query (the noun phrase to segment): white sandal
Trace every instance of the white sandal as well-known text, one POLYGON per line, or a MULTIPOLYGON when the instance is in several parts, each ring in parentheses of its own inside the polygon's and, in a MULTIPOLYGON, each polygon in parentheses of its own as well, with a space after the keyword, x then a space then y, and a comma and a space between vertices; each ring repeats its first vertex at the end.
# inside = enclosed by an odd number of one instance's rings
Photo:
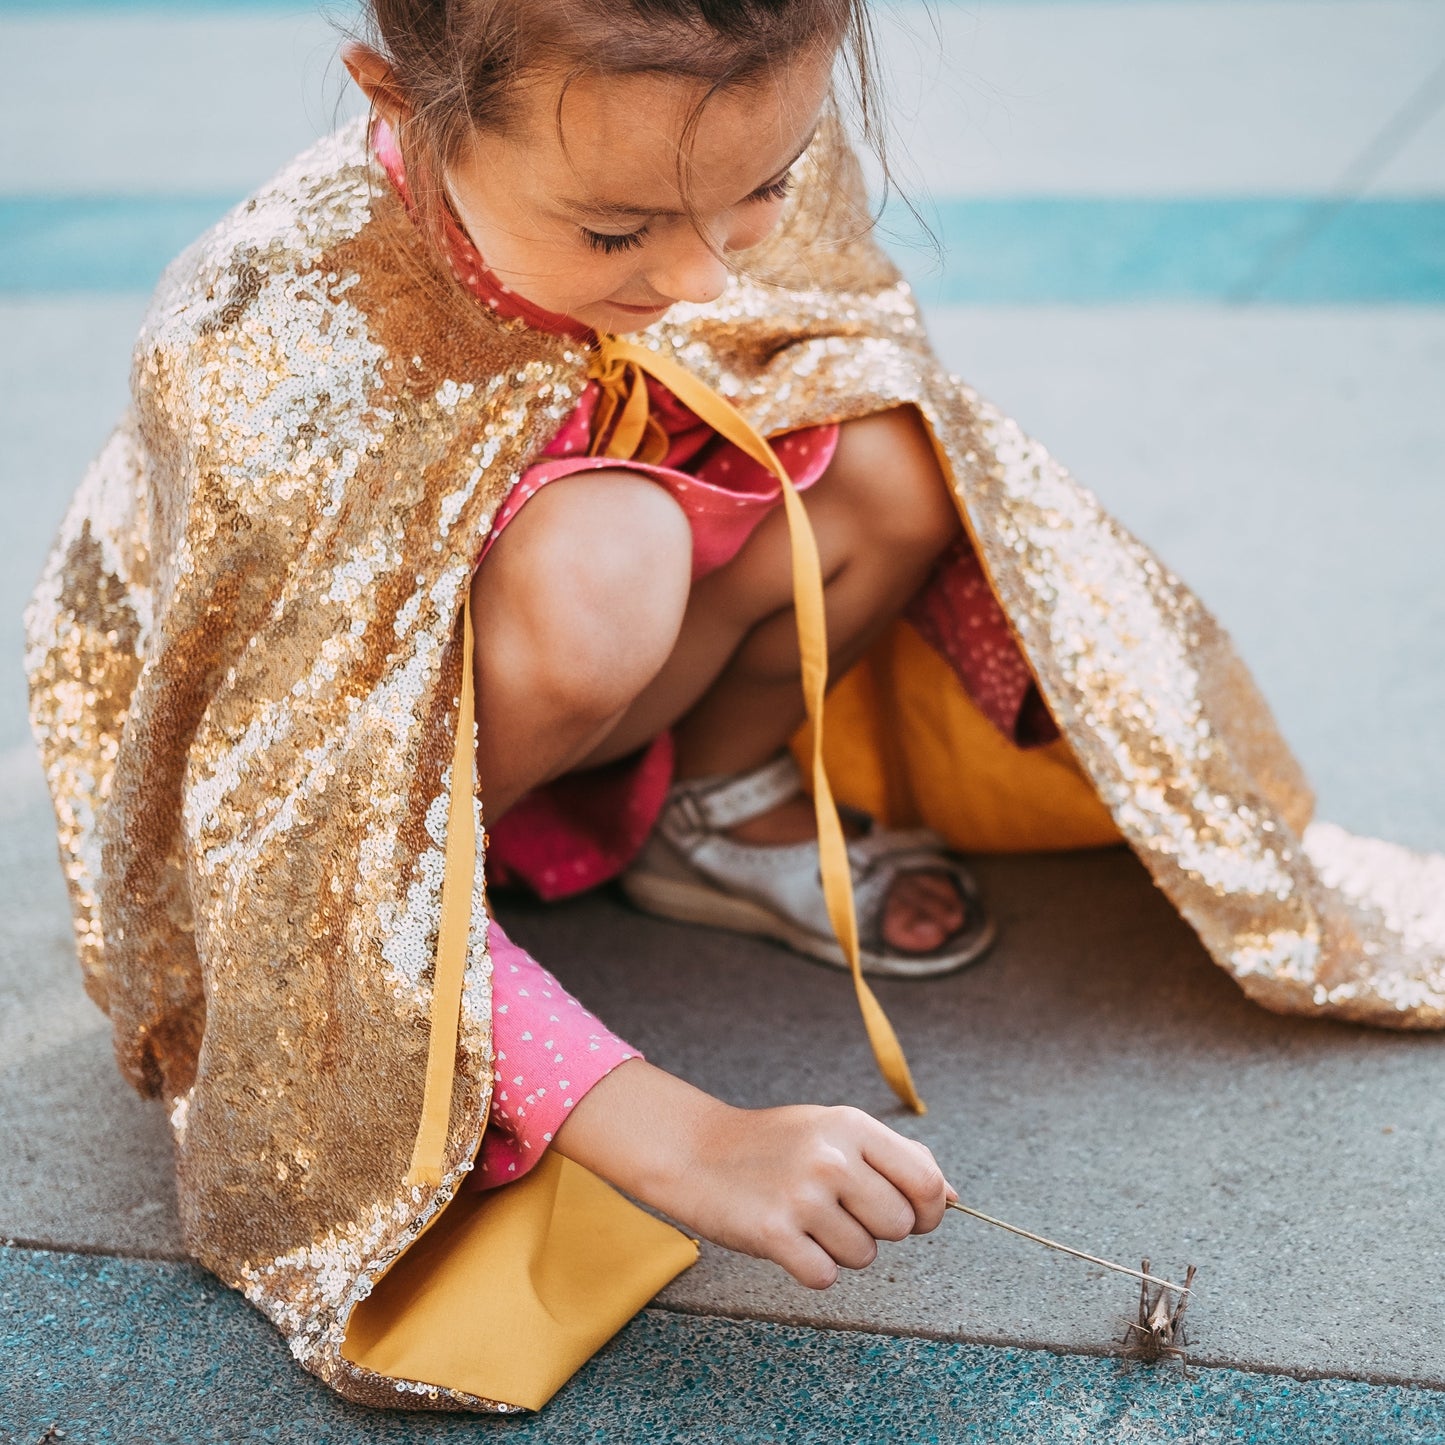
MULTIPOLYGON (((619 880, 626 895, 639 909, 674 920, 702 924, 772 938, 805 955, 845 970, 848 965, 826 915, 815 840, 789 845, 755 845, 733 841, 725 831, 803 792, 802 776, 791 754, 785 752, 756 770, 735 776, 702 778, 675 784, 643 852, 619 880)), ((979 959, 992 943, 996 929, 983 907, 975 880, 943 838, 930 830, 893 831, 878 827, 867 815, 845 810, 864 823, 864 835, 847 842, 859 921, 862 969, 872 975, 921 978, 949 973, 979 959), (888 892, 898 877, 915 872, 941 872, 951 877, 965 911, 964 924, 934 950, 906 953, 884 943, 880 931, 888 892)))

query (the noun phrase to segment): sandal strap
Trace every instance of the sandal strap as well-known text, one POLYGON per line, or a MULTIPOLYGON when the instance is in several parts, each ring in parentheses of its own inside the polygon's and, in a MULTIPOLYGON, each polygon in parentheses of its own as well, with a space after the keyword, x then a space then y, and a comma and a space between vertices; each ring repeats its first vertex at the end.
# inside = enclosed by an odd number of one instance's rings
POLYGON ((801 773, 791 753, 785 751, 760 767, 742 774, 694 779, 673 785, 661 823, 665 832, 706 833, 724 831, 761 814, 803 791, 801 773))
MULTIPOLYGON (((815 840, 777 846, 738 843, 720 833, 697 830, 682 835, 663 833, 664 842, 684 869, 717 890, 768 909, 824 942, 833 936, 820 884, 818 847, 815 840)), ((846 848, 853 867, 855 897, 863 942, 869 950, 888 952, 880 933, 887 894, 899 877, 912 872, 939 872, 950 877, 970 916, 944 947, 978 929, 981 909, 976 882, 958 854, 938 834, 925 830, 892 831, 877 828, 865 838, 850 840, 846 848)))
POLYGON ((905 864, 928 866, 928 860, 952 852, 946 840, 934 830, 924 828, 896 830, 874 826, 861 837, 849 840, 847 851, 856 873, 872 871, 881 865, 893 865, 894 872, 906 871, 905 864))

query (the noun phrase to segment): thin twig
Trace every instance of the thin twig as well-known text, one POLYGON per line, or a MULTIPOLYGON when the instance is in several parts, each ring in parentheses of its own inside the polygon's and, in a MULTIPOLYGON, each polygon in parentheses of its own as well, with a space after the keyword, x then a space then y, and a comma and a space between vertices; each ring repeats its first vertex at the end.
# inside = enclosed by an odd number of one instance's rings
POLYGON ((1083 1252, 990 1216, 956 1201, 948 1201, 948 1207, 1033 1241, 1091 1263, 1151 1283, 1159 1285, 1183 1295, 1188 1293, 1187 1287, 1083 1252))

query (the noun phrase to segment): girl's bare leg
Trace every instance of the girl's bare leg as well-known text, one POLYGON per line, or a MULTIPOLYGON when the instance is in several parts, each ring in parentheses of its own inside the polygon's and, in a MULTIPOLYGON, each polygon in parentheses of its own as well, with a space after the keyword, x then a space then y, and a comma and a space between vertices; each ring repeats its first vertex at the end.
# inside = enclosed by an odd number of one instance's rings
MULTIPOLYGON (((663 667, 586 760, 593 765, 624 756, 669 727, 675 728, 681 777, 734 773, 755 766, 777 751, 799 726, 804 716, 792 599, 790 544, 782 508, 770 513, 732 562, 694 583, 675 647, 663 667)), ((922 422, 911 408, 884 412, 843 425, 834 462, 803 498, 818 542, 825 587, 831 677, 839 677, 904 607, 961 526, 922 422)))
POLYGON ((552 482, 533 497, 499 537, 472 581, 473 612, 478 620, 475 666, 479 777, 487 818, 495 822, 528 790, 580 765, 650 685, 675 649, 689 593, 691 542, 688 520, 662 487, 633 473, 600 471, 552 482))
MULTIPOLYGON (((516 516, 473 579, 473 600, 479 626, 476 667, 480 775, 489 818, 497 819, 528 789, 561 773, 626 756, 667 727, 676 726, 682 776, 721 774, 752 768, 780 748, 804 716, 792 609, 789 537, 781 509, 767 517, 733 561, 689 587, 691 537, 681 510, 657 484, 619 469, 550 483, 516 516)), ((840 675, 904 606, 960 526, 922 423, 911 409, 898 409, 844 425, 834 462, 804 498, 820 547, 833 676, 840 675)), ((913 873, 896 882, 885 907, 882 934, 895 947, 924 952, 945 940, 963 921, 963 906, 945 874, 913 873)), ((809 803, 800 797, 733 830, 739 841, 763 844, 801 841, 814 829, 809 803)))
MULTIPOLYGON (((592 764, 625 755, 666 727, 674 726, 681 777, 734 773, 756 766, 781 748, 803 719, 786 518, 780 510, 770 515, 732 562, 694 584, 674 650, 659 673, 586 760, 592 764)), ((937 557, 957 535, 960 524, 923 424, 912 409, 898 409, 843 425, 834 462, 804 498, 818 542, 824 577, 831 677, 842 676, 915 594, 937 557)), ((895 947, 924 952, 945 940, 963 922, 963 906, 947 874, 913 873, 895 883, 881 920, 884 937, 895 947)), ((762 844, 795 842, 811 836, 815 827, 810 800, 797 797, 731 831, 739 841, 762 844)))

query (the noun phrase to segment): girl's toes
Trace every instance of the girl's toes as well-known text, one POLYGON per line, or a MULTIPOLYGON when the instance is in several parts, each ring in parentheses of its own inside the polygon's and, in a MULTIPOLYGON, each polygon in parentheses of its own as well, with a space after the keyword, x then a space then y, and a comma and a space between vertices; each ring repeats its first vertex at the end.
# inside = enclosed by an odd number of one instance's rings
POLYGON ((907 952, 927 952, 939 947, 963 925, 966 909, 948 875, 919 873, 900 877, 890 891, 885 907, 882 928, 883 937, 888 946, 907 952))
POLYGON ((959 930, 965 920, 967 909, 952 876, 941 872, 925 872, 907 875, 904 881, 910 883, 917 892, 920 906, 926 908, 946 930, 947 935, 959 930))

